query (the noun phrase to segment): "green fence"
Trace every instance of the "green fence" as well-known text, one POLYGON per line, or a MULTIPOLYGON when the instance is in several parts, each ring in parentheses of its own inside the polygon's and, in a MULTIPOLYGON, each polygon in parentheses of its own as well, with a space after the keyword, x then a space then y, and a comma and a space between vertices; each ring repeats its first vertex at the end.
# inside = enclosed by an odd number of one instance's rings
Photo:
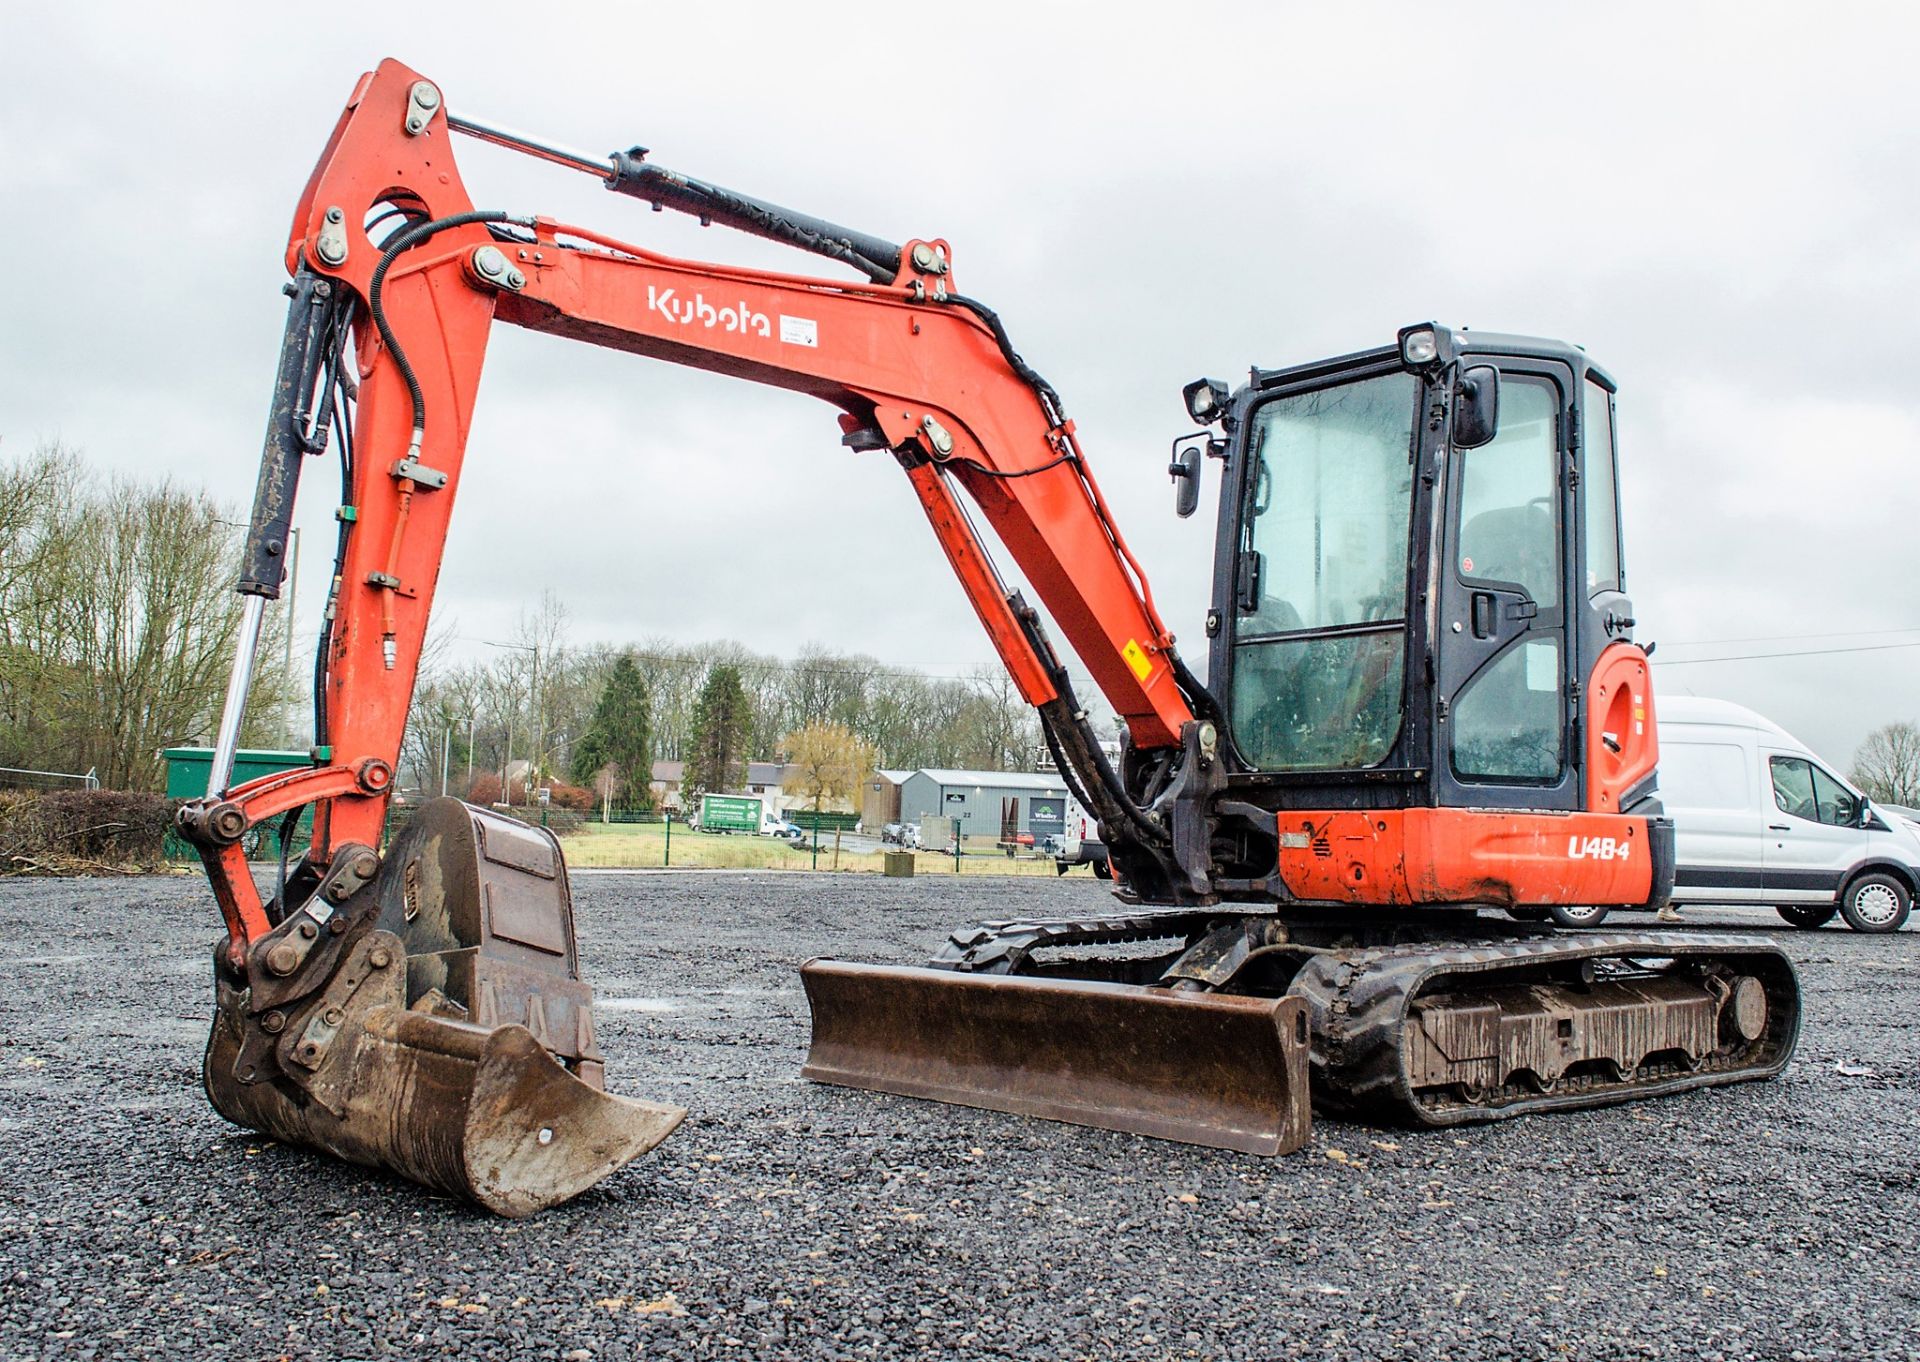
POLYGON ((860 822, 860 814, 849 812, 822 811, 817 814, 810 810, 789 809, 784 817, 804 830, 834 831, 851 832, 860 822))

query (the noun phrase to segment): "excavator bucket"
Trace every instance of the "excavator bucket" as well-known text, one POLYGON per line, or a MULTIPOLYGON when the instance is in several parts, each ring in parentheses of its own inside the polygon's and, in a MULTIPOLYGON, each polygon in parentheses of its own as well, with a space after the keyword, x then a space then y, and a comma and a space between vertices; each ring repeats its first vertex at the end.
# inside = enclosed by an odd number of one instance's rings
POLYGON ((1310 1132, 1307 1020, 1302 1000, 1199 994, 1105 982, 1049 979, 813 960, 801 971, 813 1018, 812 1046, 802 1075, 813 1080, 1265 1155, 1283 1155, 1304 1145, 1310 1132))
POLYGON ((557 844, 549 834, 447 798, 424 804, 394 843, 371 882, 333 909, 296 911, 256 947, 252 959, 285 966, 303 940, 310 954, 283 975, 264 963, 250 988, 230 976, 218 979, 217 1013, 205 1060, 205 1084, 216 1110, 238 1124, 470 1199, 504 1216, 526 1216, 591 1187, 667 1137, 686 1114, 682 1108, 610 1096, 601 1090, 602 1062, 593 1031, 590 990, 579 976, 567 882, 557 844))

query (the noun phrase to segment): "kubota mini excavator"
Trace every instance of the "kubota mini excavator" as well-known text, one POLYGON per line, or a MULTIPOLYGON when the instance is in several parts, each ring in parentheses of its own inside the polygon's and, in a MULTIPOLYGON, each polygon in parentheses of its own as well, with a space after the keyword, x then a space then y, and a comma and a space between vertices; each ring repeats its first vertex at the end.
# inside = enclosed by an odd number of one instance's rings
POLYGON ((1792 968, 1765 939, 1577 933, 1481 916, 1483 906, 1572 917, 1585 905, 1658 906, 1673 880, 1672 831, 1657 802, 1652 697, 1621 574, 1610 378, 1577 347, 1415 325, 1386 347, 1185 390, 1199 433, 1176 442, 1177 510, 1192 513, 1207 459, 1223 466, 1206 685, 1182 662, 1053 389, 1016 353, 997 314, 959 290, 946 241, 883 241, 659 167, 639 148, 599 158, 451 114, 437 85, 389 60, 357 85, 299 202, 286 252, 291 303, 241 580, 244 631, 218 733, 209 794, 181 811, 226 920, 204 1079, 214 1106, 231 1120, 523 1215, 588 1187, 671 1133, 683 1111, 606 1095, 559 844, 545 832, 451 799, 427 803, 382 852, 381 833, 490 328, 495 320, 811 394, 839 409, 843 444, 897 461, 1076 797, 1097 815, 1123 903, 1113 916, 971 925, 924 968, 811 961, 802 972, 815 1023, 807 1077, 1251 1151, 1285 1153, 1307 1138, 1310 1105, 1439 1126, 1769 1076, 1788 1061, 1801 1015, 1792 968), (316 655, 312 767, 228 788, 262 613, 279 591, 300 465, 331 447, 342 466, 336 569, 316 655), (829 257, 858 277, 831 279, 672 259, 581 226, 472 206, 451 151, 455 131, 593 175, 614 191, 829 257), (976 504, 1126 726, 1122 760, 1104 755, 1034 608, 1002 582, 959 494, 976 504), (248 829, 313 810, 312 849, 263 896, 242 850, 248 829))

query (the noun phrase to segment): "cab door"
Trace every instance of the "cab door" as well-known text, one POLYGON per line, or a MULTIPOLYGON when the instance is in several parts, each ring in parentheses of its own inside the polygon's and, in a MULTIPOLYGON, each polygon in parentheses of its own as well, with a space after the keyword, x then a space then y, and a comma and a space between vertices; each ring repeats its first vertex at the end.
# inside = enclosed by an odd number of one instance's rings
POLYGON ((1864 853, 1868 835, 1857 827, 1858 799, 1831 774, 1803 755, 1763 749, 1770 785, 1764 879, 1767 901, 1776 904, 1831 904, 1837 897, 1845 871, 1864 853))
POLYGON ((1445 804, 1474 807, 1575 808, 1580 794, 1572 773, 1573 739, 1569 685, 1568 596, 1572 480, 1565 476, 1571 371, 1548 362, 1501 363, 1498 431, 1493 441, 1477 448, 1449 450, 1438 581, 1440 614, 1436 631, 1436 786, 1445 804))

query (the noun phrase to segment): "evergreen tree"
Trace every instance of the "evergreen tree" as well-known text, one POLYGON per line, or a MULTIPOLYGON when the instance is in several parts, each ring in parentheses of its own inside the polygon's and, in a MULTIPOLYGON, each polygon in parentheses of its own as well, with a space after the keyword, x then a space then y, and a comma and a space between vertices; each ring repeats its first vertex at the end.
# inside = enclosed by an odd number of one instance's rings
POLYGON ((651 806, 652 745, 650 699, 646 685, 631 653, 623 653, 616 661, 597 702, 587 730, 574 748, 572 768, 573 779, 581 785, 590 785, 605 771, 614 779, 614 801, 623 809, 643 809, 651 806))
POLYGON ((738 777, 746 736, 752 715, 738 666, 722 663, 713 666, 694 706, 690 755, 685 772, 684 789, 690 800, 705 792, 718 792, 740 785, 738 777))

